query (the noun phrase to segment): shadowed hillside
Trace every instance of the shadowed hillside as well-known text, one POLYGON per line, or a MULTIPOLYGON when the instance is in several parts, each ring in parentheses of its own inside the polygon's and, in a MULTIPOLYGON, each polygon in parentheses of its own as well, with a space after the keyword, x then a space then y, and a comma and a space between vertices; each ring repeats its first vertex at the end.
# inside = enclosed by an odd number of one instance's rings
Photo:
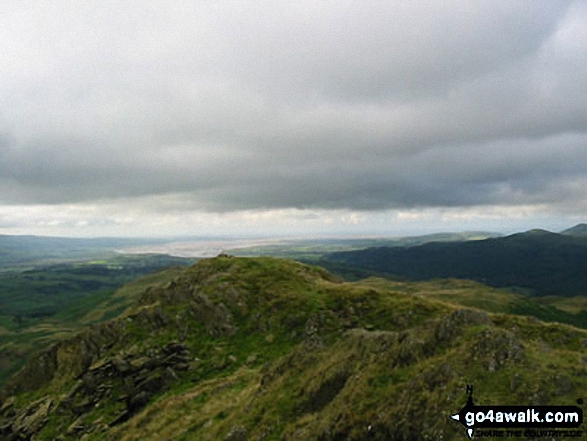
POLYGON ((583 223, 574 226, 561 232, 561 234, 579 236, 587 236, 587 224, 583 223))
POLYGON ((226 256, 204 260, 178 274, 173 281, 144 289, 133 308, 116 320, 94 326, 38 355, 11 381, 0 402, 0 438, 10 440, 34 438, 38 440, 226 440, 463 440, 462 427, 447 417, 464 406, 466 384, 475 384, 477 402, 488 404, 574 404, 587 387, 587 332, 565 325, 543 323, 533 318, 491 313, 440 300, 442 293, 402 284, 385 286, 386 281, 343 282, 321 269, 291 261, 269 258, 233 258, 226 256))
POLYGON ((0 272, 0 388, 9 376, 21 367, 34 352, 80 331, 83 326, 103 322, 118 316, 135 300, 134 296, 140 293, 145 285, 165 281, 173 277, 175 273, 172 265, 188 266, 193 260, 158 255, 126 256, 119 255, 110 259, 53 264, 18 270, 0 272), (165 269, 164 271, 142 278, 146 274, 165 269))
POLYGON ((96 238, 74 238, 19 235, 0 235, 0 267, 3 271, 9 268, 18 268, 28 265, 35 265, 51 263, 76 261, 84 259, 111 257, 116 254, 115 250, 120 248, 146 244, 164 242, 164 240, 148 239, 96 238))
POLYGON ((587 295, 587 237, 552 233, 542 230, 532 230, 528 232, 504 237, 476 241, 449 243, 431 243, 408 248, 379 247, 362 250, 333 253, 326 256, 326 261, 349 266, 356 270, 360 269, 402 277, 413 280, 428 280, 436 278, 455 278, 475 280, 496 287, 516 287, 526 289, 537 295, 578 296, 587 295))

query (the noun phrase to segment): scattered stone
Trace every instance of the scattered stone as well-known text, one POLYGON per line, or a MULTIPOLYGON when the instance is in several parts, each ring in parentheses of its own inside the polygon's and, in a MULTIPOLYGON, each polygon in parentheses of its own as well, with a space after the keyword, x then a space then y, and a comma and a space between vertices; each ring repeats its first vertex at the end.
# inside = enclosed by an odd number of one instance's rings
POLYGON ((34 402, 16 417, 11 428, 16 437, 15 439, 29 439, 32 435, 40 430, 47 423, 49 413, 53 406, 53 400, 49 398, 43 398, 34 402))
POLYGON ((11 415, 13 410, 15 401, 15 397, 13 396, 5 400, 0 407, 0 416, 7 416, 11 415))
POLYGON ((72 436, 79 433, 84 431, 85 428, 83 424, 84 418, 80 417, 73 422, 68 428, 66 433, 68 434, 66 435, 72 436))
POLYGON ((231 428, 231 429, 226 436, 225 435, 224 441, 246 441, 247 439, 247 431, 245 427, 241 426, 235 426, 231 428))

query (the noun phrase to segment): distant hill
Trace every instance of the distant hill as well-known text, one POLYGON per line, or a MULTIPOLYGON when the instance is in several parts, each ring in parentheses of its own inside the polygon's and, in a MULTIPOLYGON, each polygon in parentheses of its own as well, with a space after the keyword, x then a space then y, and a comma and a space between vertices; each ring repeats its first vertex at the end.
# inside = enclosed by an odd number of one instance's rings
POLYGON ((568 296, 587 295, 587 237, 553 233, 543 230, 533 230, 504 237, 475 241, 444 243, 430 243, 409 248, 381 247, 362 250, 332 253, 325 256, 326 261, 349 266, 356 270, 360 269, 398 276, 413 280, 427 280, 437 278, 453 278, 470 279, 498 287, 517 287, 527 289, 538 295, 557 295, 568 296))
POLYGON ((473 241, 496 237, 500 237, 501 234, 492 232, 478 231, 466 231, 456 233, 452 232, 436 233, 419 236, 411 236, 401 237, 394 239, 389 239, 390 243, 389 246, 401 246, 403 247, 420 245, 431 242, 450 242, 473 241))
POLYGON ((193 264, 193 260, 160 255, 120 256, 109 259, 85 262, 62 263, 17 271, 0 271, 0 385, 28 359, 34 352, 79 330, 82 326, 107 321, 128 307, 135 292, 145 285, 168 280, 179 267, 193 264))
POLYGON ((315 263, 325 254, 333 252, 357 250, 373 247, 387 246, 392 247, 405 247, 425 244, 431 242, 450 242, 474 240, 480 240, 492 237, 497 237, 501 234, 482 231, 466 231, 457 233, 451 232, 439 233, 417 236, 401 236, 362 238, 330 238, 296 239, 281 240, 277 243, 262 244, 249 247, 232 248, 228 242, 225 249, 232 254, 243 257, 266 256, 289 258, 301 261, 315 263))
POLYGON ((583 223, 580 223, 572 227, 561 232, 561 234, 569 235, 582 236, 587 236, 587 224, 583 223))
POLYGON ((0 235, 0 268, 7 268, 16 267, 28 264, 36 264, 46 262, 52 262, 71 261, 96 257, 114 253, 116 249, 120 248, 161 242, 163 240, 150 239, 102 238, 73 238, 23 235, 0 235))
MULTIPOLYGON (((453 293, 467 298, 466 291, 488 290, 472 283, 386 285, 386 281, 342 282, 322 269, 282 259, 221 257, 203 260, 178 274, 171 282, 152 286, 135 296, 134 306, 117 319, 96 325, 54 345, 31 360, 0 395, 0 440, 126 440, 146 441, 343 440, 433 440, 456 441, 466 437, 462 426, 449 418, 466 404, 466 385, 474 385, 475 404, 573 405, 587 388, 586 331, 561 324, 543 323, 536 319, 467 308, 442 300, 453 293)), ((486 293, 496 308, 508 300, 497 293, 486 293)))

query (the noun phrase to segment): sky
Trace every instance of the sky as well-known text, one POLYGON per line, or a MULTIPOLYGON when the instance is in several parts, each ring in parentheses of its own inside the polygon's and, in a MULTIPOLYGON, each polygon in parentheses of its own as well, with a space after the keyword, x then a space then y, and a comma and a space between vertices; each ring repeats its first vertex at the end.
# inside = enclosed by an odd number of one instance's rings
POLYGON ((469 230, 510 232, 533 228, 560 230, 587 220, 587 1, 517 0, 376 1, 316 0, 277 1, 177 0, 172 1, 4 0, 0 4, 0 234, 31 234, 81 237, 104 236, 193 236, 400 235, 469 230))

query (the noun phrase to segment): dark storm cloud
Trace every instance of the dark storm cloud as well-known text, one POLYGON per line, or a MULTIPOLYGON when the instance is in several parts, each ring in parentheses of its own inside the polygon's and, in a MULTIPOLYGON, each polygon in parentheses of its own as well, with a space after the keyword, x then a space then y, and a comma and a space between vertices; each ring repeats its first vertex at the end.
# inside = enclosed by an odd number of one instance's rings
POLYGON ((7 204, 82 202, 169 194, 180 195, 182 208, 220 211, 272 208, 341 208, 374 210, 407 207, 433 207, 493 204, 573 204, 584 200, 583 184, 587 181, 587 87, 583 74, 587 67, 587 7, 585 2, 518 1, 424 2, 253 2, 111 2, 55 3, 52 7, 26 2, 4 2, 0 9, 0 31, 5 61, 0 69, 0 202, 7 204))

